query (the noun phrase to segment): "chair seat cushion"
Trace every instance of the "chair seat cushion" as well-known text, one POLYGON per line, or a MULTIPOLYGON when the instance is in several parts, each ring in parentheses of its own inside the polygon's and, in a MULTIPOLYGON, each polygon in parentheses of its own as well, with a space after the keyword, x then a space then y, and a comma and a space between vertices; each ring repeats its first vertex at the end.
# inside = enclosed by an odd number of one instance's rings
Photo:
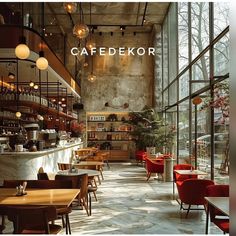
POLYGON ((216 225, 223 231, 227 233, 229 233, 229 220, 227 219, 216 219, 213 221, 215 225, 216 225))

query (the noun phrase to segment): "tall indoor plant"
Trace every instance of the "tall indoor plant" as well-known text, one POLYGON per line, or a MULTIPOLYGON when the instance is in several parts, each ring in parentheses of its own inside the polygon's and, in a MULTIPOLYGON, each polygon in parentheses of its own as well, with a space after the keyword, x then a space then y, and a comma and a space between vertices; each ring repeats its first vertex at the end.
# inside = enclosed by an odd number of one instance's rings
POLYGON ((132 125, 133 129, 131 133, 132 137, 136 144, 136 149, 141 150, 145 150, 146 148, 155 147, 157 152, 171 151, 173 140, 174 133, 172 127, 170 127, 158 113, 152 108, 146 106, 139 112, 129 112, 130 120, 125 122, 132 125))

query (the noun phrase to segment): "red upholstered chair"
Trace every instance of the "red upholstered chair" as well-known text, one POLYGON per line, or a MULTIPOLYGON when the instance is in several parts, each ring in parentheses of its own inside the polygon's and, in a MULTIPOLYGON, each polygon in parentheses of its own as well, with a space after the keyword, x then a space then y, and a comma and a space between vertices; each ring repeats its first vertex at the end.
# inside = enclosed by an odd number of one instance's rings
POLYGON ((164 161, 161 159, 159 159, 153 160, 147 157, 145 158, 146 164, 147 180, 148 181, 152 173, 161 174, 163 179, 164 167, 164 161))
POLYGON ((179 182, 179 184, 183 182, 183 181, 187 179, 194 178, 196 179, 197 177, 197 175, 182 175, 175 172, 175 170, 192 170, 190 169, 194 170, 195 169, 192 165, 188 164, 176 164, 175 166, 174 164, 173 171, 173 195, 175 195, 175 188, 174 184, 178 182, 179 182))
POLYGON ((137 151, 136 151, 135 155, 137 163, 138 164, 139 163, 143 163, 143 161, 145 161, 146 156, 147 158, 147 153, 145 151, 141 150, 137 151))
MULTIPOLYGON (((208 185, 214 185, 214 183, 212 180, 200 179, 187 179, 182 182, 178 182, 177 180, 177 188, 178 190, 179 198, 181 202, 180 210, 182 209, 187 210, 186 217, 187 218, 191 205, 203 205, 205 209, 205 206, 206 202, 204 198, 207 194, 206 190, 208 185), (183 208, 183 204, 185 204, 189 205, 187 209, 185 209, 183 208)), ((198 207, 197 210, 199 210, 198 207)))
MULTIPOLYGON (((223 218, 221 217, 225 215, 224 214, 211 205, 209 205, 210 221, 214 223, 216 225, 225 233, 229 233, 229 218, 227 217, 223 218)), ((206 195, 209 197, 229 197, 229 185, 211 185, 206 188, 206 195)))

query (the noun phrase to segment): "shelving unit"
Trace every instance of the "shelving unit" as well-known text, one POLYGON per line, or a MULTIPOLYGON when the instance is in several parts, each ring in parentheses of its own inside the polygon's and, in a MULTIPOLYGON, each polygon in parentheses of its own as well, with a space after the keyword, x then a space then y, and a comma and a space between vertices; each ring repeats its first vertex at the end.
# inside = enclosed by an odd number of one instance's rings
POLYGON ((87 120, 87 133, 86 131, 87 137, 87 146, 99 146, 101 150, 109 151, 110 155, 109 160, 112 161, 130 160, 130 145, 132 142, 130 132, 133 128, 128 124, 124 123, 124 119, 125 120, 129 119, 128 112, 89 112, 86 114, 87 120))

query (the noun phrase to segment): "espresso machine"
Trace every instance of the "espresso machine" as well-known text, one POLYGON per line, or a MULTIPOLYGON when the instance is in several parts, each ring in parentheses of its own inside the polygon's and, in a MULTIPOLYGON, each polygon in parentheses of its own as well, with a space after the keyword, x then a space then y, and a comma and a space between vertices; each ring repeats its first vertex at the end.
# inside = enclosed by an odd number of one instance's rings
POLYGON ((26 132, 27 138, 27 142, 25 146, 30 151, 37 151, 37 146, 39 130, 39 125, 36 123, 32 123, 30 124, 26 124, 25 123, 24 128, 26 132))

